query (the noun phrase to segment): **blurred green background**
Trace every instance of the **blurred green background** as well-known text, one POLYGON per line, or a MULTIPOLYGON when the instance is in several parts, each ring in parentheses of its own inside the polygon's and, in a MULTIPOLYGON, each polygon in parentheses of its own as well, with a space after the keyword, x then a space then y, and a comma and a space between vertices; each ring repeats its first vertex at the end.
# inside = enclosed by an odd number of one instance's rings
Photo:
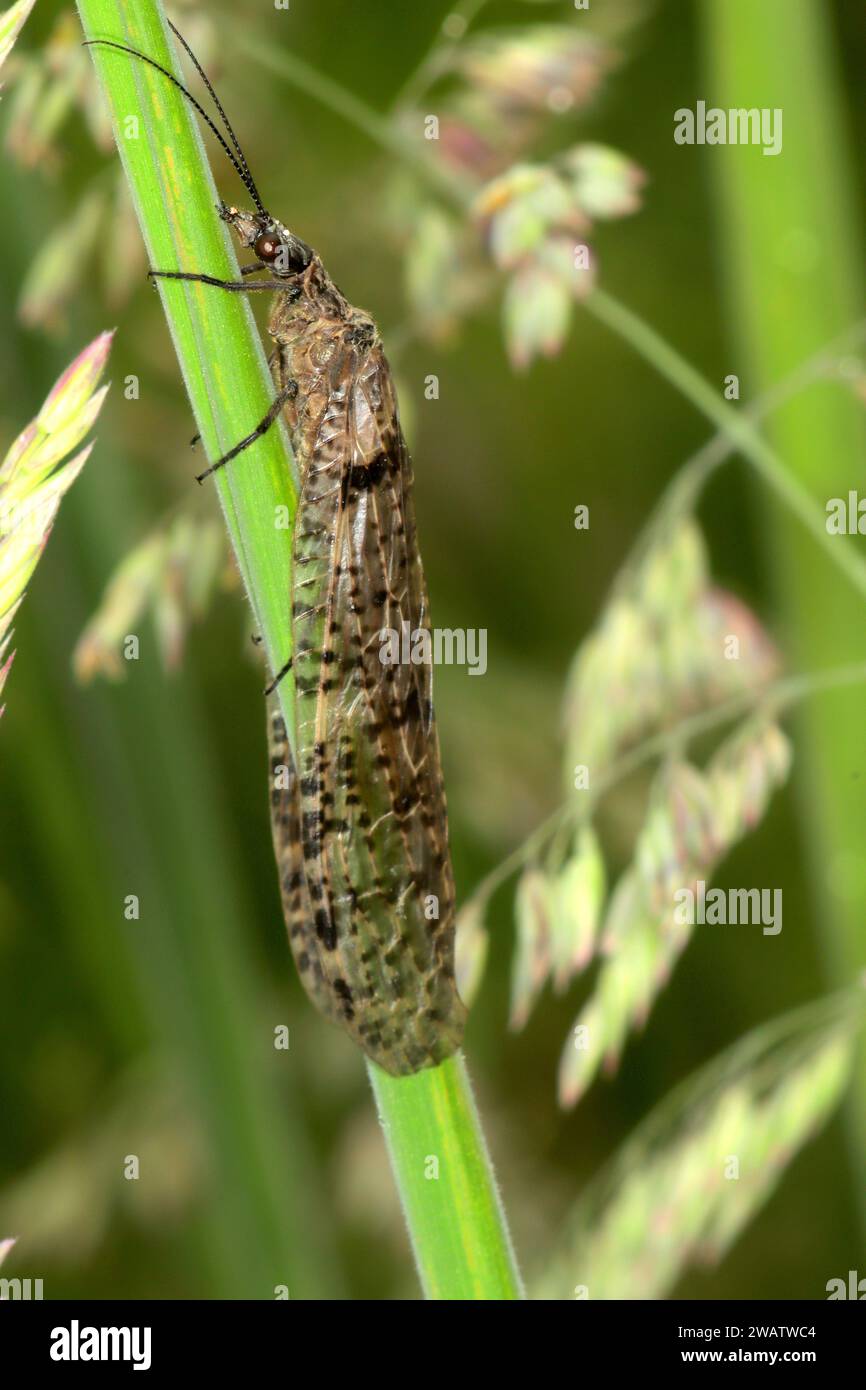
MULTIPOLYGON (((3 826, 0 859, 0 1227, 20 1240, 6 1273, 44 1277, 46 1297, 270 1297, 280 1283, 294 1296, 415 1297, 416 1283, 361 1057, 307 1005, 287 952, 267 823, 262 675, 247 642, 240 594, 223 593, 191 635, 181 670, 164 673, 150 622, 123 683, 76 684, 70 655, 115 566, 175 500, 195 489, 190 419, 158 299, 143 282, 119 308, 106 304, 102 278, 87 268, 52 333, 22 326, 15 309, 23 277, 40 245, 99 177, 113 177, 116 156, 98 151, 77 114, 61 127, 54 160, 24 169, 8 152, 2 163, 0 421, 6 441, 33 415, 62 366, 103 327, 118 326, 94 455, 68 498, 20 615, 2 730, 3 826), (140 1155, 141 1181, 123 1179, 125 1155, 140 1155), (288 1053, 271 1045, 276 1023, 292 1029, 288 1053), (141 920, 124 919, 125 895, 140 896, 141 920), (123 378, 140 377, 140 399, 124 399, 123 378)), ((660 489, 709 434, 707 423, 626 346, 580 310, 560 355, 515 375, 505 355, 497 293, 444 345, 409 340, 397 363, 415 461, 420 534, 436 624, 489 631, 485 679, 442 666, 435 681, 458 893, 462 897, 558 804, 561 784, 561 695, 569 663, 660 489), (576 504, 590 506, 590 530, 573 530, 576 504), (424 400, 424 378, 439 375, 440 400, 424 400)), ((513 897, 505 890, 493 902, 489 969, 469 1023, 466 1050, 518 1251, 537 1267, 580 1188, 668 1088, 754 1025, 851 978, 852 945, 836 946, 837 909, 809 881, 808 773, 795 761, 794 779, 761 826, 724 864, 717 882, 782 886, 786 929, 770 946, 758 933, 697 933, 641 1037, 631 1040, 616 1078, 600 1080, 573 1114, 558 1112, 554 1069, 579 996, 546 997, 523 1036, 506 1032, 513 897)), ((598 4, 587 17, 564 4, 490 3, 478 24, 605 23, 626 10, 638 19, 616 39, 623 59, 589 109, 561 116, 550 134, 555 147, 590 138, 620 149, 649 174, 642 211, 594 235, 602 285, 647 320, 719 388, 730 371, 756 389, 768 359, 746 345, 745 272, 712 149, 681 149, 672 141, 673 110, 716 97, 720 35, 714 3, 598 4)), ((337 283, 397 339, 406 321, 402 261, 383 195, 394 162, 355 129, 218 39, 207 63, 269 205, 323 256, 337 283)), ((689 1298, 821 1298, 827 1280, 864 1265, 849 1150, 839 1116, 798 1159, 765 1209, 719 1268, 689 1271, 675 1292, 689 1298)), ((717 578, 759 613, 795 670, 809 667, 809 595, 844 593, 844 582, 803 532, 770 540, 778 503, 736 462, 719 471, 700 510, 717 578), (791 601, 792 553, 800 583, 791 601)), ((382 110, 427 48, 449 6, 293 0, 290 11, 224 0, 206 11, 217 37, 229 16, 266 44, 293 52, 382 110)), ((828 43, 834 118, 857 159, 845 180, 853 234, 860 229, 866 117, 858 84, 866 53, 862 5, 803 1, 828 43)), ((814 440, 819 502, 857 485, 863 460, 826 458, 814 440)), ((847 744, 848 780, 823 788, 829 814, 863 795, 863 734, 847 744)), ((862 609, 836 627, 833 661, 863 658, 862 609)), ((60 7, 38 4, 19 46, 33 56, 51 33, 60 7)), ((778 105, 757 74, 736 104, 778 105)), ((856 320, 863 307, 854 295, 824 336, 856 320)), ((782 336, 797 304, 784 297, 771 306, 782 336)), ((238 200, 230 169, 214 159, 220 190, 238 200)), ((192 38, 195 6, 177 7, 173 15, 192 38)), ((812 711, 830 726, 832 701, 812 711)))

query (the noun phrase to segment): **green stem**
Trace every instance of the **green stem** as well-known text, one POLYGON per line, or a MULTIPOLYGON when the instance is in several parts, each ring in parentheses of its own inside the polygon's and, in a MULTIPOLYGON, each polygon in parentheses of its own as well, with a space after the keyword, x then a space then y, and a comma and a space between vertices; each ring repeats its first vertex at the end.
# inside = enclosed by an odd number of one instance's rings
POLYGON ((464 1061, 460 1054, 435 1067, 405 1078, 393 1078, 370 1062, 368 1066, 424 1293, 427 1298, 458 1300, 513 1300, 523 1298, 522 1286, 464 1061))
POLYGON ((447 173, 433 158, 423 137, 415 138, 397 123, 381 115, 345 88, 292 53, 266 45, 250 33, 247 25, 232 25, 232 36, 239 49, 266 69, 288 82, 295 88, 344 119, 382 149, 408 165, 443 195, 463 207, 468 205, 470 192, 460 179, 447 173))
POLYGON ((415 69, 411 72, 392 103, 392 113, 396 116, 418 101, 435 81, 447 71, 452 57, 457 50, 469 28, 488 2, 488 0, 458 0, 442 22, 432 44, 415 69))
MULTIPOLYGON (((656 503, 637 537, 615 582, 615 592, 620 592, 631 582, 635 570, 661 530, 692 511, 696 506, 701 492, 714 472, 737 452, 737 445, 724 430, 719 430, 676 473, 656 503)), ((744 413, 753 428, 790 401, 807 387, 823 380, 841 381, 844 354, 861 345, 866 335, 866 321, 862 321, 828 343, 773 387, 747 406, 744 413)))
POLYGON ((587 310, 626 341, 730 439, 812 535, 817 543, 846 576, 862 596, 866 597, 866 564, 846 538, 832 535, 826 529, 826 517, 808 491, 752 426, 745 414, 728 405, 717 391, 647 323, 604 291, 597 289, 584 301, 587 310))
MULTIPOLYGON (((299 91, 303 92, 365 134, 373 143, 392 151, 397 140, 386 119, 346 88, 306 62, 291 50, 264 43, 254 35, 247 23, 236 23, 231 26, 232 37, 243 51, 263 67, 286 80, 299 91)), ((405 156, 405 150, 400 148, 401 157, 405 156)))
MULTIPOLYGON (((440 1067, 398 1081, 369 1068, 424 1288, 433 1297, 512 1299, 522 1292, 463 1062, 453 1059, 440 1067), (428 1155, 440 1159, 440 1180, 428 1182, 422 1169, 428 1155)), ((166 78, 141 62, 110 48, 91 49, 112 113, 118 142, 153 267, 205 271, 220 278, 239 279, 237 263, 226 232, 214 212, 217 196, 197 128, 185 100, 166 78)), ((224 453, 264 415, 274 391, 246 297, 201 284, 160 282, 160 292, 196 418, 210 459, 224 453)), ((294 512, 293 464, 281 426, 270 431, 215 478, 227 525, 272 670, 280 667, 291 649, 290 605, 291 530, 282 522, 294 512)), ((157 0, 78 0, 86 36, 131 44, 177 74, 176 59, 157 0)), ((279 686, 288 728, 292 727, 292 684, 288 678, 279 686)))
MULTIPOLYGON (((218 197, 191 107, 161 73, 116 49, 96 46, 90 50, 111 110, 118 147, 130 185, 152 268, 205 272, 221 279, 239 280, 239 268, 227 230, 214 213, 218 197)), ((159 280, 158 286, 204 447, 211 461, 227 451, 265 415, 275 391, 247 297, 198 283, 159 280)), ((294 467, 287 438, 281 423, 215 476, 216 489, 271 671, 281 669, 291 650, 286 598, 291 564, 291 520, 295 504, 294 467)), ((137 48, 179 76, 176 59, 157 0, 80 0, 79 9, 87 39, 111 39, 137 48)), ((280 689, 288 729, 293 727, 292 684, 283 680, 280 689)))

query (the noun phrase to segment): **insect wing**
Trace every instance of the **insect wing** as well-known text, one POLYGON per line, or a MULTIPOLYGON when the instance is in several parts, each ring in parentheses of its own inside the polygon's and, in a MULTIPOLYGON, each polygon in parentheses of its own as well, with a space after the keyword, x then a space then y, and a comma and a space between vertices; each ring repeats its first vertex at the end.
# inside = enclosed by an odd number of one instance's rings
POLYGON ((302 487, 295 532, 293 624, 298 707, 297 742, 299 773, 287 801, 274 808, 296 849, 283 860, 287 921, 302 977, 319 1008, 342 1023, 370 1056, 391 1073, 403 1074, 440 1061, 459 1046, 466 1012, 454 985, 454 899, 444 793, 431 695, 430 641, 425 584, 416 542, 410 458, 400 429, 389 369, 380 349, 374 347, 359 366, 334 381, 318 454, 302 465, 302 487))

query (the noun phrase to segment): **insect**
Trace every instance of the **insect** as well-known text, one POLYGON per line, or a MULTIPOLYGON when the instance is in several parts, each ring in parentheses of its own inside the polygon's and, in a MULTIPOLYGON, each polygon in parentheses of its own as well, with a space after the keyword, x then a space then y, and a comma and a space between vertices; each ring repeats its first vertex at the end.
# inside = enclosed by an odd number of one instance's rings
POLYGON ((276 395, 268 413, 249 435, 207 469, 202 479, 238 455, 285 412, 300 472, 299 503, 294 527, 291 601, 296 702, 294 753, 273 691, 293 662, 274 675, 268 705, 273 839, 291 948, 306 991, 321 1012, 344 1028, 376 1063, 397 1076, 440 1062, 460 1046, 466 1014, 454 981, 454 885, 429 663, 383 662, 383 633, 429 631, 428 596, 416 536, 410 456, 402 433, 393 381, 374 322, 344 298, 314 251, 266 211, 229 120, 194 54, 172 25, 210 93, 229 140, 176 77, 145 54, 112 41, 95 40, 132 54, 160 70, 182 91, 215 134, 253 201, 253 212, 221 204, 218 213, 256 258, 241 274, 270 272, 270 279, 228 281, 193 271, 151 271, 155 277, 200 281, 231 292, 276 291, 268 328, 276 395))

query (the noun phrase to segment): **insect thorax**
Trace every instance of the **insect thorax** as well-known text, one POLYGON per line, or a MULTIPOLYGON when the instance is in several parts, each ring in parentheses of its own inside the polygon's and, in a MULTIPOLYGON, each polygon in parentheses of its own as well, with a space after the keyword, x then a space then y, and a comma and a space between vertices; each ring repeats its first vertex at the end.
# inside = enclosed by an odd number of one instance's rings
MULTIPOLYGON (((366 376, 371 356, 381 357, 377 330, 372 317, 348 303, 316 258, 293 288, 278 296, 268 328, 279 349, 282 378, 294 380, 297 392, 286 413, 302 474, 309 458, 328 446, 321 435, 323 427, 332 444, 345 421, 346 404, 355 391, 358 380, 366 376), (332 425, 327 427, 327 416, 333 415, 332 425)), ((363 413, 369 408, 362 403, 363 413)))

